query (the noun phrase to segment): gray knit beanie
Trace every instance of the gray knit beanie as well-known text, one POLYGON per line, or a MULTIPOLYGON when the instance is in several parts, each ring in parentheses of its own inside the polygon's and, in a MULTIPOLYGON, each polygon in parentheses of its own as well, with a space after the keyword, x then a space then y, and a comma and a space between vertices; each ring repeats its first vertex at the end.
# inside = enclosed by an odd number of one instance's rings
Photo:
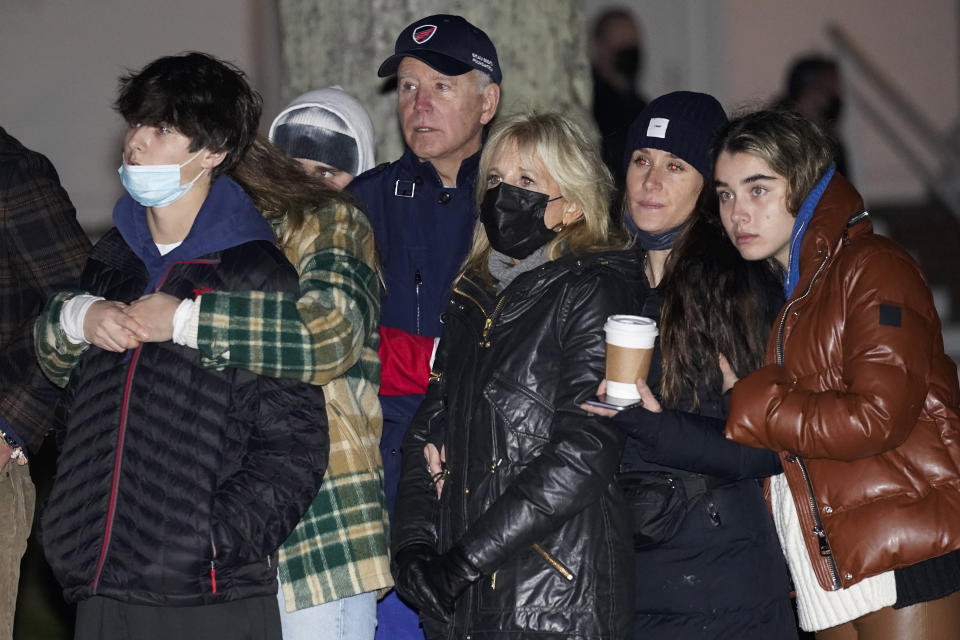
POLYGON ((324 163, 356 176, 374 166, 373 127, 368 114, 358 101, 338 86, 308 92, 298 97, 277 116, 271 125, 268 138, 289 157, 304 158, 324 163))

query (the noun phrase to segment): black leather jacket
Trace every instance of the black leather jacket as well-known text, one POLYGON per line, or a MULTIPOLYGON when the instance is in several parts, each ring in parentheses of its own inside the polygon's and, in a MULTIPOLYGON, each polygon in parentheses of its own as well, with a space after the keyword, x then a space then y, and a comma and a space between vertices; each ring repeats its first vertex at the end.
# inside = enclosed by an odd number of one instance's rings
POLYGON ((476 276, 464 275, 456 281, 444 319, 445 327, 426 398, 406 434, 396 516, 393 526, 394 554, 418 542, 432 544, 442 553, 457 543, 484 576, 459 598, 451 625, 422 618, 427 637, 518 638, 525 633, 584 638, 628 638, 632 615, 632 553, 622 497, 612 482, 623 447, 623 436, 617 428, 580 410, 577 405, 594 394, 604 370, 604 320, 611 314, 635 312, 640 266, 633 252, 608 252, 561 258, 521 275, 498 296, 476 276), (450 472, 438 501, 422 455, 425 442, 443 443, 450 472))

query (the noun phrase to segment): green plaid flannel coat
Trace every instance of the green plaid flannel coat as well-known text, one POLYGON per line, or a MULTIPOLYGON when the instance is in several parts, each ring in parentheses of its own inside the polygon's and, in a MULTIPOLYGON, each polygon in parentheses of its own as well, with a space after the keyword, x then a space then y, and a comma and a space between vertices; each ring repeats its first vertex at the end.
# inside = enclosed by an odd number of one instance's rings
MULTIPOLYGON (((239 366, 267 376, 293 378, 324 386, 330 433, 330 459, 321 489, 299 524, 279 549, 279 573, 288 610, 295 610, 390 586, 388 517, 385 504, 379 443, 383 420, 377 396, 381 369, 377 355, 380 292, 372 230, 364 215, 352 206, 336 205, 309 212, 302 228, 285 244, 285 253, 300 275, 300 299, 281 293, 249 292, 205 292, 200 298, 199 346, 205 366, 239 366)), ((60 332, 58 322, 61 304, 73 294, 66 292, 54 297, 37 324, 37 352, 46 374, 63 385, 84 347, 72 346, 60 332)), ((285 217, 272 221, 278 238, 284 238, 285 217)))

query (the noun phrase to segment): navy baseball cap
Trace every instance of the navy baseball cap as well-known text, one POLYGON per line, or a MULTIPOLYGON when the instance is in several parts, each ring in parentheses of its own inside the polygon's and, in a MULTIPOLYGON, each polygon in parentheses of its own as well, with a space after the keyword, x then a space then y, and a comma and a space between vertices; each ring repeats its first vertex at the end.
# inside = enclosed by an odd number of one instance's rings
POLYGON ((449 76, 457 76, 475 69, 489 74, 494 82, 500 84, 502 76, 495 47, 485 32, 474 26, 460 16, 443 14, 438 14, 415 21, 401 32, 395 44, 395 53, 384 61, 379 68, 378 77, 394 75, 403 57, 412 57, 420 60, 439 72, 449 76))

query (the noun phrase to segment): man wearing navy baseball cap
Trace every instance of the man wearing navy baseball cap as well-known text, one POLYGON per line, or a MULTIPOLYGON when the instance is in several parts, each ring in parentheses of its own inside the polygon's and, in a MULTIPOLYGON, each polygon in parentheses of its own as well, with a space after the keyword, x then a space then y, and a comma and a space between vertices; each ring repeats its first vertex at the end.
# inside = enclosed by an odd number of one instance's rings
MULTIPOLYGON (((392 517, 399 475, 402 436, 420 403, 426 388, 432 347, 442 328, 440 316, 445 308, 451 284, 470 247, 475 221, 474 191, 484 128, 493 119, 499 103, 502 75, 495 46, 486 34, 460 16, 440 14, 419 19, 405 28, 397 38, 394 53, 379 66, 380 78, 396 74, 398 115, 407 149, 401 158, 358 176, 346 189, 362 203, 373 227, 385 285, 381 321, 381 360, 386 363, 381 393, 384 421, 381 443, 387 503, 392 517), (388 371, 403 368, 402 385, 394 385, 388 371)), ((379 606, 377 637, 394 640, 423 639, 416 615, 391 593, 379 606)), ((418 451, 407 455, 424 455, 418 451)))
POLYGON ((385 77, 396 74, 398 81, 398 111, 405 141, 417 159, 432 164, 443 187, 457 187, 457 175, 462 162, 480 150, 483 128, 494 116, 500 98, 499 86, 502 76, 495 47, 486 34, 459 16, 440 14, 416 21, 402 31, 395 44, 395 52, 379 66, 378 76, 385 77))

